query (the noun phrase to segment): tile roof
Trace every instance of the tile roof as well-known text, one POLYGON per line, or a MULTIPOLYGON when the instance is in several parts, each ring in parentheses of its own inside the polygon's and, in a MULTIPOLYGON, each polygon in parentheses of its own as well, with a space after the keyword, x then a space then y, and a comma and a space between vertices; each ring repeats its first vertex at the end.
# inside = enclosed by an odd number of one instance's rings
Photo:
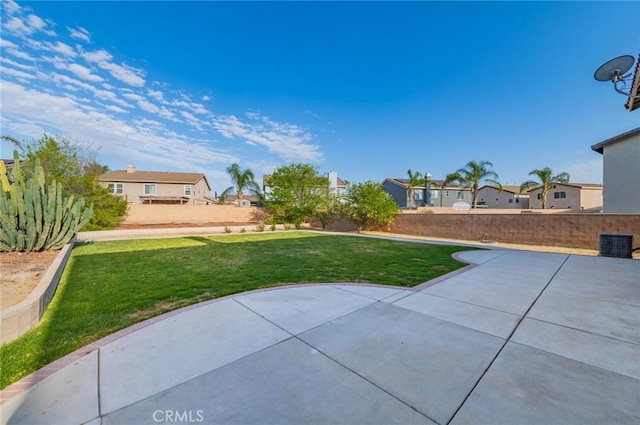
MULTIPOLYGON (((410 181, 409 179, 403 178, 386 178, 385 181, 389 181, 393 182, 398 185, 402 186, 407 187, 410 181)), ((467 187, 453 182, 449 182, 446 187, 450 189, 457 189, 455 188, 464 189, 468 189, 467 187)), ((441 187, 445 180, 441 180, 431 179, 431 183, 437 186, 441 187)), ((415 189, 424 188, 424 184, 416 186, 415 185, 415 189)))
POLYGON ((210 186, 204 174, 202 173, 165 172, 151 171, 142 171, 128 172, 125 170, 115 170, 105 173, 100 177, 100 181, 107 182, 125 182, 148 183, 154 183, 195 184, 204 179, 207 186, 210 191, 210 186))
POLYGON ((628 99, 624 107, 630 111, 640 108, 640 97, 638 97, 640 93, 640 55, 639 53, 633 78, 632 77, 632 82, 628 99))
POLYGON ((629 131, 613 137, 591 146, 591 149, 601 154, 603 153, 604 146, 612 144, 626 139, 634 136, 640 134, 640 127, 634 129, 629 131))
MULTIPOLYGON (((554 183, 555 185, 564 186, 574 187, 582 189, 598 189, 602 190, 603 189, 603 185, 598 183, 584 183, 571 182, 567 183, 554 183)), ((525 192, 528 193, 542 189, 539 187, 535 187, 525 192)))
MULTIPOLYGON (((508 192, 516 194, 520 194, 520 186, 514 185, 502 185, 502 191, 504 192, 508 192)), ((499 187, 494 185, 485 185, 479 188, 479 190, 481 190, 486 187, 495 188, 493 189, 499 190, 499 187)))

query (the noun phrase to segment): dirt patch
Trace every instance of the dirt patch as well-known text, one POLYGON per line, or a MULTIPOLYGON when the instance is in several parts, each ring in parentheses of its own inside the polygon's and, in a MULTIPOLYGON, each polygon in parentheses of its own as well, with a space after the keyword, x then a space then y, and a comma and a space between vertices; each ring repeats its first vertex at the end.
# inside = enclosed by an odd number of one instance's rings
POLYGON ((4 252, 0 253, 0 309, 4 310, 19 303, 27 297, 37 285, 42 277, 58 255, 60 251, 44 251, 42 252, 21 253, 13 252, 4 252))

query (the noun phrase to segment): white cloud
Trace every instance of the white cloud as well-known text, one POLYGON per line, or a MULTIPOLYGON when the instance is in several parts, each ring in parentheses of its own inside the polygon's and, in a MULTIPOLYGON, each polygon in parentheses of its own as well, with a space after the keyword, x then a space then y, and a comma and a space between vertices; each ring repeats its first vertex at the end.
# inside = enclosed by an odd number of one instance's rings
POLYGON ((113 58, 112 57, 106 50, 102 49, 99 50, 90 52, 85 52, 81 55, 88 61, 98 63, 102 62, 109 61, 113 58))
POLYGON ((71 37, 77 39, 90 43, 91 42, 90 33, 85 29, 81 27, 76 27, 78 28, 68 28, 71 37))
MULTIPOLYGON (((28 14, 25 19, 15 16, 12 17, 5 23, 4 28, 13 34, 23 37, 28 36, 36 32, 41 31, 49 35, 55 35, 55 32, 46 29, 47 23, 39 17, 33 14, 28 14)), ((14 12, 18 11, 20 9, 14 9, 14 12)))
POLYGON ((85 82, 74 79, 66 75, 55 73, 50 74, 43 77, 43 78, 51 81, 60 86, 65 85, 71 85, 88 91, 94 94, 98 98, 112 102, 124 107, 132 107, 127 102, 119 98, 112 92, 106 90, 102 90, 92 85, 85 82))
POLYGON ((59 41, 56 43, 49 43, 48 45, 49 49, 53 51, 64 55, 72 58, 77 56, 77 54, 72 47, 66 44, 59 41))
POLYGON ((82 79, 94 82, 100 82, 104 80, 101 77, 92 73, 89 69, 77 63, 73 63, 66 66, 66 69, 73 73, 78 77, 82 79))
POLYGON ((0 75, 5 76, 9 75, 15 78, 24 82, 36 78, 32 73, 29 73, 11 68, 6 66, 3 66, 0 75))
POLYGON ((100 111, 87 110, 74 99, 36 91, 10 82, 4 82, 2 93, 3 112, 0 125, 9 131, 16 131, 20 125, 32 120, 32 128, 48 129, 66 129, 65 133, 79 140, 90 140, 101 146, 99 152, 135 160, 148 161, 174 167, 177 162, 202 167, 217 163, 227 164, 237 161, 236 157, 221 150, 213 150, 203 142, 191 139, 171 131, 150 127, 146 121, 128 122, 100 111))
MULTIPOLYGON (((45 21, 39 17, 33 14, 31 14, 27 16, 27 25, 35 31, 45 31, 47 25, 45 21)), ((47 32, 48 35, 55 35, 55 33, 51 32, 47 32)))
POLYGON ((159 107, 146 100, 142 100, 138 101, 138 106, 139 104, 140 108, 150 113, 154 113, 155 114, 160 112, 161 111, 159 107))
POLYGON ((6 11, 8 15, 12 15, 16 13, 20 8, 20 6, 12 0, 5 0, 7 1, 2 1, 2 8, 6 11))
POLYGON ((172 91, 167 83, 152 81, 153 89, 146 88, 146 71, 115 61, 106 49, 96 48, 88 51, 71 39, 91 44, 91 33, 82 27, 68 28, 69 34, 64 40, 48 29, 53 24, 31 13, 29 9, 7 0, 2 3, 3 33, 0 44, 3 50, 1 75, 2 79, 0 126, 21 136, 33 137, 46 132, 100 144, 103 153, 133 161, 137 160, 166 165, 170 168, 198 167, 202 169, 216 163, 228 164, 239 160, 236 156, 219 147, 224 145, 215 139, 221 134, 234 142, 224 142, 236 150, 243 150, 248 145, 288 160, 318 162, 323 158, 318 146, 313 143, 314 136, 304 129, 295 125, 273 121, 257 112, 249 112, 243 121, 233 116, 217 116, 195 98, 207 103, 212 97, 172 91), (198 134, 199 139, 194 139, 191 134, 198 134))
POLYGON ((603 164, 602 157, 582 162, 567 164, 559 168, 559 172, 563 171, 568 173, 570 176, 570 182, 585 183, 602 183, 603 177, 603 164))
POLYGON ((106 105, 105 108, 112 111, 119 113, 124 113, 128 111, 124 109, 116 106, 114 105, 106 105))
POLYGON ((302 128, 292 124, 275 122, 266 117, 254 112, 248 112, 247 116, 252 119, 261 121, 261 123, 246 123, 233 116, 219 116, 214 119, 213 125, 223 136, 231 139, 236 138, 244 139, 245 143, 259 145, 266 147, 268 151, 275 154, 288 161, 318 162, 322 161, 323 156, 319 149, 319 146, 311 143, 313 136, 302 128))
POLYGON ((18 62, 12 60, 5 56, 0 56, 0 62, 2 62, 12 66, 15 68, 18 68, 33 72, 37 69, 36 67, 32 65, 28 65, 18 62))
POLYGON ((12 18, 8 20, 4 26, 5 30, 7 30, 12 33, 19 35, 25 35, 29 34, 34 31, 26 25, 20 18, 16 17, 12 17, 12 18))
POLYGON ((83 57, 88 61, 96 63, 101 68, 108 71, 113 77, 120 81, 135 87, 141 87, 145 85, 144 72, 145 71, 131 67, 125 64, 119 65, 111 62, 112 56, 104 48, 96 51, 83 53, 83 57))
POLYGON ((148 95, 153 98, 161 102, 165 101, 163 93, 160 91, 148 89, 148 95))
POLYGON ((143 98, 141 95, 130 92, 125 92, 122 96, 126 98, 131 100, 138 101, 144 100, 144 96, 143 98))

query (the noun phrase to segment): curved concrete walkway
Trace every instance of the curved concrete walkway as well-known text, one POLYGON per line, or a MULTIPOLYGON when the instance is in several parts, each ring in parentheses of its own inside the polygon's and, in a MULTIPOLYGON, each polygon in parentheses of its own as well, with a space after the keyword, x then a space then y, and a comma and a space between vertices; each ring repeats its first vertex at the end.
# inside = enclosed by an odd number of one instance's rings
POLYGON ((55 371, 27 390, 14 386, 17 394, 1 405, 2 424, 152 424, 156 423, 325 424, 449 424, 640 423, 640 261, 504 250, 460 252, 460 259, 476 264, 437 282, 410 289, 364 285, 306 285, 250 292, 207 302, 156 318, 120 332, 53 364, 55 371))

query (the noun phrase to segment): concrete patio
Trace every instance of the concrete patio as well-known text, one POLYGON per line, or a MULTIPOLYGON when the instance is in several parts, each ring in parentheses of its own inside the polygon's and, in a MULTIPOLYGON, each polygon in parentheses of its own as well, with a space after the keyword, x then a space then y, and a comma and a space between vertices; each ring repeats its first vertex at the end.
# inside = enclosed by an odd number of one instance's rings
POLYGON ((156 423, 257 424, 565 424, 640 424, 640 261, 623 259, 496 249, 460 252, 459 258, 475 265, 440 281, 409 289, 363 285, 319 284, 255 291, 200 304, 148 321, 98 342, 58 362, 54 372, 26 390, 18 384, 3 391, 1 424, 152 424, 156 423))

